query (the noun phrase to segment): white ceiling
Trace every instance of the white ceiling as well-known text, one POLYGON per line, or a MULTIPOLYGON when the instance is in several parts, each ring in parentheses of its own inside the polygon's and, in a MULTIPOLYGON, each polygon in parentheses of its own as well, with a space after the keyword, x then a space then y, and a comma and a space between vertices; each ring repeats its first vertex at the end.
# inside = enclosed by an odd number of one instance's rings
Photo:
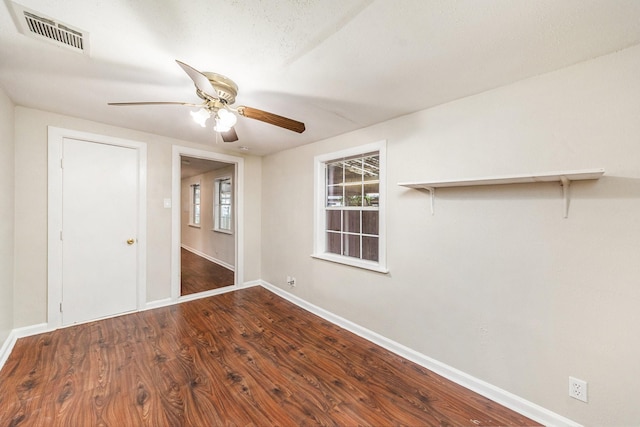
POLYGON ((176 138, 215 145, 212 127, 202 129, 189 118, 190 107, 174 106, 112 107, 107 102, 138 101, 180 101, 200 103, 191 81, 173 60, 178 59, 200 70, 220 73, 232 78, 240 87, 236 105, 246 105, 303 121, 308 129, 302 135, 243 117, 235 128, 241 140, 225 148, 249 147, 250 153, 261 155, 309 143, 546 72, 640 43, 640 0, 190 0, 20 0, 24 6, 91 33, 89 57, 18 33, 7 4, 0 4, 0 84, 16 104, 176 138))

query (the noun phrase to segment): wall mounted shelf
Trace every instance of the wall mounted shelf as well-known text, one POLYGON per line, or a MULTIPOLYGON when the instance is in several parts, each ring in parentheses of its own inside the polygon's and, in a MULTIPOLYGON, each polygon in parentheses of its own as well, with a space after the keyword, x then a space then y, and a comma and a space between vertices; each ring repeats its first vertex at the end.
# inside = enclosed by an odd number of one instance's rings
POLYGON ((430 192, 431 204, 431 213, 434 213, 435 188, 475 186, 514 184, 545 182, 560 182, 563 188, 564 210, 564 217, 568 218, 569 196, 569 187, 571 181, 582 180, 598 180, 605 172, 604 168, 596 168, 594 169, 553 172, 525 175, 496 176, 454 180, 406 182, 400 183, 397 185, 415 189, 423 189, 430 192))

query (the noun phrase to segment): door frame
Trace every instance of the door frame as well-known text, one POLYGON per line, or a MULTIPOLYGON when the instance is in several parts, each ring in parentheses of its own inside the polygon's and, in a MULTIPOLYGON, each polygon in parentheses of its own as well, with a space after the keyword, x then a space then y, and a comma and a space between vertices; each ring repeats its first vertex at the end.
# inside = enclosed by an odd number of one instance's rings
POLYGON ((235 219, 234 223, 235 257, 234 287, 240 287, 244 282, 244 158, 225 154, 181 146, 174 145, 172 152, 172 232, 171 255, 171 301, 185 301, 226 292, 224 288, 184 296, 180 296, 181 268, 181 259, 180 255, 181 241, 181 156, 185 156, 233 164, 234 168, 235 219))
POLYGON ((63 224, 62 220, 63 206, 62 201, 63 179, 62 167, 63 141, 66 138, 135 149, 138 157, 138 194, 137 243, 138 247, 136 284, 137 288, 137 310, 143 309, 146 302, 146 288, 147 204, 146 184, 147 178, 147 147, 146 143, 68 129, 48 126, 48 266, 47 289, 48 293, 47 312, 47 319, 49 328, 57 328, 62 326, 62 314, 59 307, 62 302, 63 279, 62 274, 63 257, 61 236, 63 224))

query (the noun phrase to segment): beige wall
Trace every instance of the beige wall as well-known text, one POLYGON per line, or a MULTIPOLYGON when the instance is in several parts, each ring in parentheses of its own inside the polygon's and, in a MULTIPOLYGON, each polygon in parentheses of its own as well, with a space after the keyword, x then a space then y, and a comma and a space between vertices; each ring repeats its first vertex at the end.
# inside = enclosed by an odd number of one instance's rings
POLYGON ((14 273, 13 267, 14 261, 14 106, 4 91, 0 87, 0 348, 13 328, 13 295, 14 273))
POLYGON ((640 368, 640 178, 640 46, 320 142, 263 158, 262 278, 328 310, 445 363, 574 420, 589 425, 632 425, 640 420, 640 407, 635 396, 640 368), (311 258, 313 209, 313 156, 382 139, 388 140, 388 275, 375 273, 311 258), (397 186, 398 182, 428 179, 450 179, 592 168, 604 167, 607 175, 599 181, 572 183, 569 218, 563 219, 561 186, 555 183, 445 189, 436 190, 435 215, 430 216, 428 194, 397 186), (588 381, 590 402, 586 404, 567 397, 569 375, 588 381), (291 290, 284 284, 287 274, 297 277, 297 287, 291 290))
MULTIPOLYGON (((232 177, 232 182, 235 184, 234 165, 226 167, 203 174, 183 179, 181 183, 181 243, 229 266, 235 266, 235 235, 213 231, 214 225, 213 205, 214 197, 214 181, 218 178, 228 176, 232 177), (199 228, 189 226, 190 212, 190 185, 200 182, 201 188, 201 224, 199 228)), ((232 194, 232 202, 237 195, 232 194)), ((232 210, 235 220, 235 209, 232 210)))
MULTIPOLYGON (((129 139, 147 143, 148 162, 147 193, 147 302, 170 297, 171 210, 163 207, 163 199, 171 196, 172 144, 220 152, 214 146, 205 146, 74 118, 17 106, 15 116, 15 163, 21 166, 15 170, 16 211, 15 230, 15 255, 14 328, 46 322, 47 318, 47 125, 129 139)), ((246 208, 245 221, 245 239, 260 241, 260 230, 254 226, 259 220, 260 186, 256 176, 261 175, 260 159, 247 156, 245 160, 245 178, 248 183, 245 187, 246 208)), ((246 281, 258 279, 260 266, 259 253, 254 250, 246 250, 244 276, 246 281)))

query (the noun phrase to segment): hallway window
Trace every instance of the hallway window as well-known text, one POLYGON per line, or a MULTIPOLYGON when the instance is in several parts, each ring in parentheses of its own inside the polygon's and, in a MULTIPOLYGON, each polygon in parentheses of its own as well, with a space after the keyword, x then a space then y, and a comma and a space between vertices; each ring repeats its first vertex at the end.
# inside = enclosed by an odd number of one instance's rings
POLYGON ((219 232, 232 233, 232 180, 230 176, 219 178, 214 181, 214 230, 219 232))
POLYGON ((316 221, 314 257, 377 271, 386 272, 384 221, 384 175, 385 141, 316 157, 316 221))
POLYGON ((199 227, 201 222, 201 206, 200 187, 200 183, 190 185, 191 190, 190 194, 191 198, 190 211, 190 221, 189 225, 199 227))

